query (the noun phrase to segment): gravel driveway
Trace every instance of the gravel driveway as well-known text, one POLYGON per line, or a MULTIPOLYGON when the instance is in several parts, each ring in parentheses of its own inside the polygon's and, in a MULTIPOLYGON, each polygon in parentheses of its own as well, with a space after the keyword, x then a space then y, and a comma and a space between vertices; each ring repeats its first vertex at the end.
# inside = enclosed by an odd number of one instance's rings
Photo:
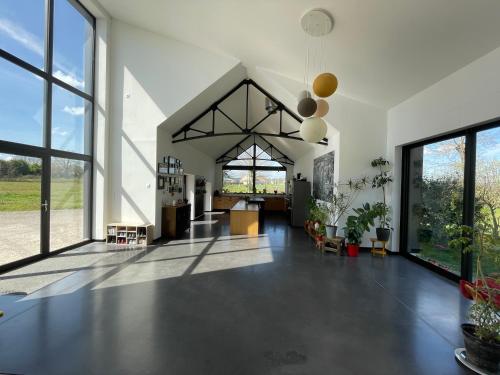
MULTIPOLYGON (((41 253, 40 252, 40 211, 16 211, 14 212, 0 212, 0 265, 41 253)), ((83 241, 83 209, 69 209, 65 210, 55 210, 51 211, 51 250, 55 250, 79 242, 83 241)))

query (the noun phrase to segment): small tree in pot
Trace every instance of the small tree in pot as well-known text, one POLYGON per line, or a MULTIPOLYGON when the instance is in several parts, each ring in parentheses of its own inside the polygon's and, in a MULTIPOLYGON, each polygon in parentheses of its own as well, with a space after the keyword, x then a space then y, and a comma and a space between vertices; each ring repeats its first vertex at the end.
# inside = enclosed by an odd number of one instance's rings
POLYGON ((373 177, 372 182, 372 188, 382 189, 382 197, 383 199, 379 206, 378 215, 380 226, 376 228, 377 238, 379 240, 387 241, 390 236, 391 227, 387 223, 388 214, 390 210, 386 203, 386 186, 393 181, 390 172, 391 167, 390 162, 382 157, 380 157, 371 161, 371 166, 378 170, 378 174, 373 177))
POLYGON ((326 225, 326 237, 331 238, 336 237, 338 222, 351 207, 354 201, 357 197, 360 191, 364 189, 368 181, 366 177, 358 179, 350 179, 344 183, 339 183, 335 185, 331 202, 327 203, 328 213, 328 217, 326 225))
POLYGON ((475 324, 462 324, 467 360, 474 365, 491 373, 497 373, 500 369, 500 275, 484 275, 482 268, 482 258, 486 257, 494 262, 496 266, 500 266, 500 256, 491 235, 486 233, 486 225, 479 223, 475 229, 466 226, 451 225, 447 227, 448 234, 453 238, 449 243, 451 248, 460 249, 466 253, 472 253, 475 257, 475 282, 461 281, 459 286, 463 296, 474 301, 469 310, 469 318, 475 324))
POLYGON ((373 216, 378 219, 378 227, 376 227, 377 239, 383 241, 388 241, 390 234, 390 230, 392 230, 391 223, 390 210, 389 206, 382 202, 376 202, 372 207, 373 212, 373 216))
POLYGON ((374 225, 374 214, 371 208, 369 203, 365 203, 362 207, 352 210, 358 215, 356 216, 352 215, 348 216, 347 220, 346 225, 343 229, 346 237, 348 241, 347 247, 347 251, 349 256, 357 256, 359 252, 359 247, 362 241, 362 238, 365 231, 369 231, 370 227, 374 225))

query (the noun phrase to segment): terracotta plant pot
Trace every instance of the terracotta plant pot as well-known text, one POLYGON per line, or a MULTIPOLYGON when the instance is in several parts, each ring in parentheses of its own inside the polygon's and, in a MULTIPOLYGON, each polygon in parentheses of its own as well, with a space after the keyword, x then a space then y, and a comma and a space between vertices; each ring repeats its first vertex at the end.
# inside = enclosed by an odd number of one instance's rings
POLYGON ((353 257, 357 257, 359 253, 359 244, 347 244, 347 252, 348 256, 353 257))
POLYGON ((464 338, 467 360, 478 367, 492 373, 497 373, 500 369, 500 344, 485 342, 476 337, 475 332, 475 326, 472 324, 463 324, 461 325, 464 338))

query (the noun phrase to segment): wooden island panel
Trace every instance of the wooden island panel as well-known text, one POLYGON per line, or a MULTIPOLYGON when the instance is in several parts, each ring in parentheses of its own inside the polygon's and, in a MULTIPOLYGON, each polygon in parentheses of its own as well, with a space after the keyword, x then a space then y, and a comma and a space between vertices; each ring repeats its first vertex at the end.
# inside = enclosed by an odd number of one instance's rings
POLYGON ((240 200, 231 208, 230 213, 230 233, 236 235, 242 234, 245 235, 258 235, 259 231, 259 208, 258 204, 249 204, 244 200, 240 200))
POLYGON ((284 197, 265 197, 264 210, 267 211, 279 211, 286 212, 286 201, 284 197))
POLYGON ((242 197, 234 196, 215 196, 213 199, 213 209, 216 210, 230 210, 241 198, 242 197))

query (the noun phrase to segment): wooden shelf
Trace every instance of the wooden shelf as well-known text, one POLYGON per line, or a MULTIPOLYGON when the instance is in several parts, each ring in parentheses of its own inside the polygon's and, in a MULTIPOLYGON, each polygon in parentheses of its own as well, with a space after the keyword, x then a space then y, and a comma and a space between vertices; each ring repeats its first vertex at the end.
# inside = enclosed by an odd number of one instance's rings
POLYGON ((141 224, 135 225, 120 223, 112 223, 107 225, 107 233, 106 242, 108 243, 122 245, 132 245, 143 246, 150 245, 153 240, 153 232, 154 226, 151 224, 141 224))

